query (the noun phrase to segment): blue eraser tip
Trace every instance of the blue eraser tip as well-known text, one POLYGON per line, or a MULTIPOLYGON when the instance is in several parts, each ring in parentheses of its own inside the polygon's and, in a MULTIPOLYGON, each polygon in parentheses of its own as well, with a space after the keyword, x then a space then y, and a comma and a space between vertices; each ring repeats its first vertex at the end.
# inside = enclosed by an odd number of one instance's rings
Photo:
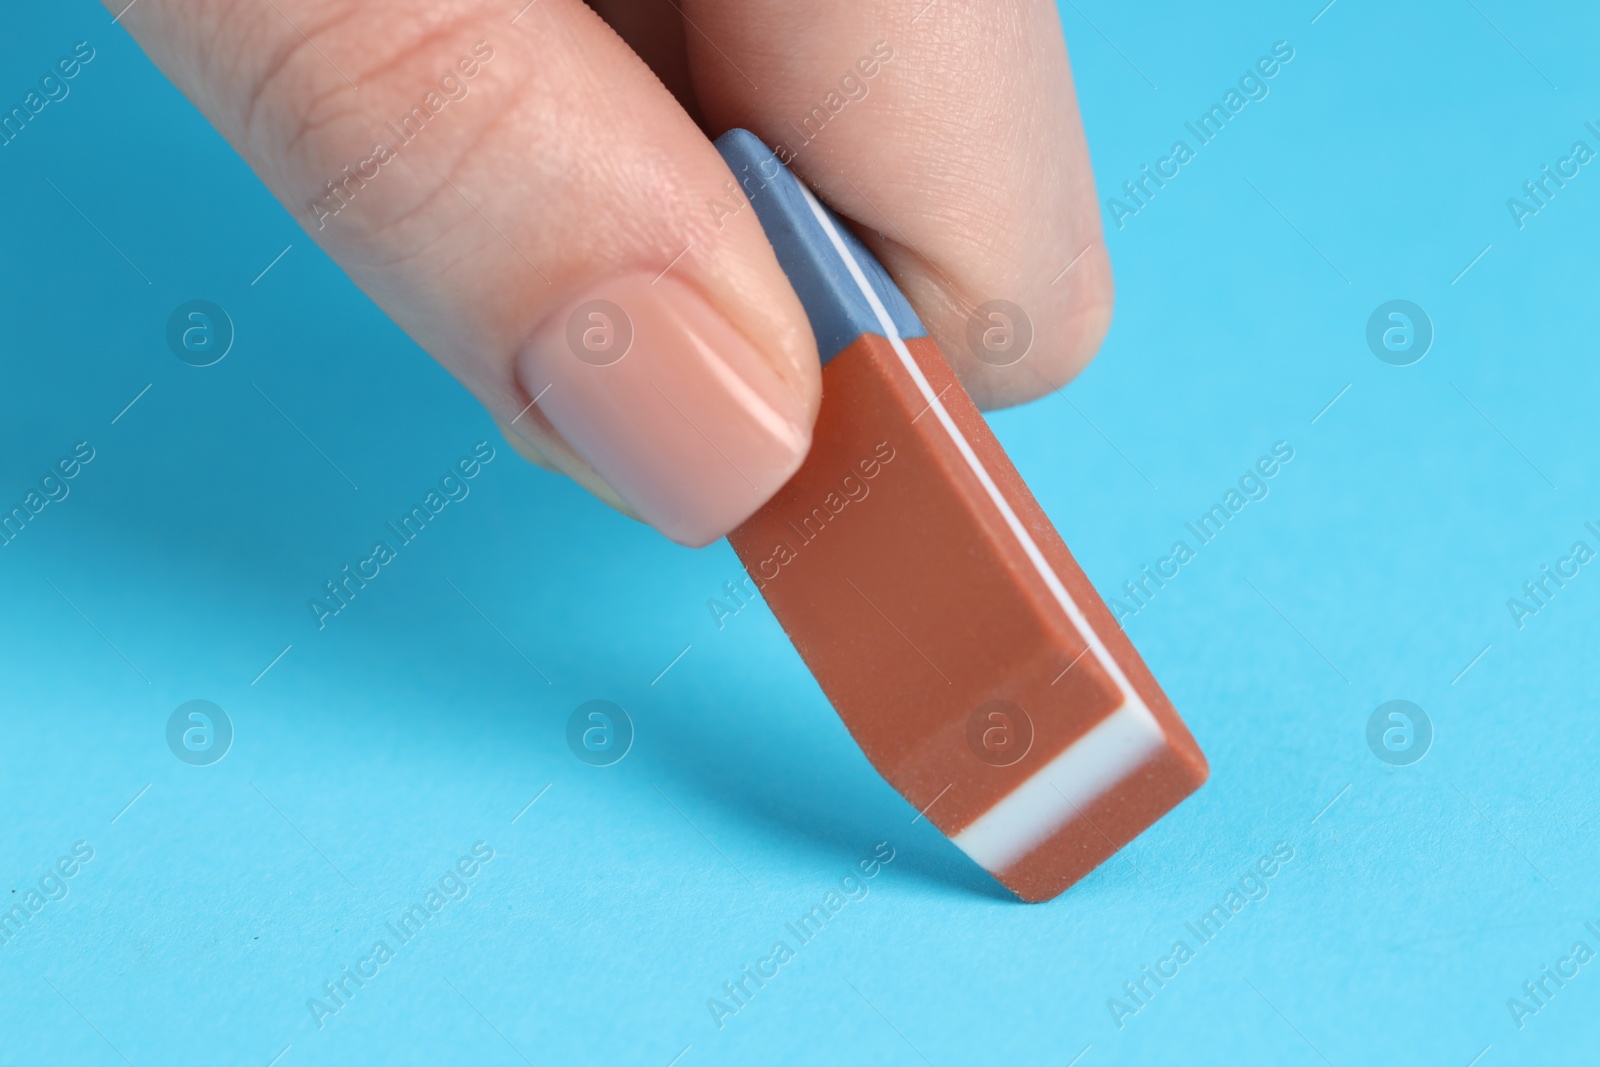
POLYGON ((881 264, 833 211, 816 199, 758 137, 744 129, 732 129, 714 142, 754 210, 809 318, 823 365, 865 333, 883 334, 878 316, 853 278, 840 245, 857 264, 903 338, 926 337, 926 331, 905 298, 881 264))

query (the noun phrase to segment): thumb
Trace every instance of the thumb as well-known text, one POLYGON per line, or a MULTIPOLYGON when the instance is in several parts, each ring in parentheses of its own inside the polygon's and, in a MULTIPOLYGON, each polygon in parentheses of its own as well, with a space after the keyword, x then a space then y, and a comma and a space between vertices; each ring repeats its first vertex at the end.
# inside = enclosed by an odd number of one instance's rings
POLYGON ((540 0, 521 9, 419 0, 272 0, 144 0, 121 20, 148 54, 228 139, 308 232, 393 319, 476 394, 522 450, 686 545, 708 544, 744 520, 787 480, 805 457, 820 397, 820 370, 809 324, 752 211, 746 209, 719 154, 647 67, 581 0, 540 0))

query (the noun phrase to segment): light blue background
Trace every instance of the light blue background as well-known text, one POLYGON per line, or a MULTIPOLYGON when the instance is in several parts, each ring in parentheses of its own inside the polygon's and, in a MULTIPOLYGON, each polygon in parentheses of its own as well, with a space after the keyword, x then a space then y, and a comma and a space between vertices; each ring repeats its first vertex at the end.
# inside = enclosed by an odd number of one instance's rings
POLYGON ((730 549, 681 550, 511 455, 476 404, 358 292, 96 4, 11 5, 0 45, 0 100, 8 108, 80 38, 100 54, 1 157, 0 500, 8 508, 79 439, 98 455, 0 557, 0 891, 12 900, 80 839, 96 856, 0 955, 0 1061, 131 1064, 549 1063, 708 1064, 806 1062, 1107 1064, 1147 1062, 1545 1064, 1593 1051, 1600 1011, 1600 961, 1589 965, 1519 1032, 1505 1002, 1600 922, 1595 648, 1600 569, 1591 564, 1519 632, 1505 602, 1600 519, 1594 480, 1597 170, 1591 165, 1519 232, 1504 203, 1600 118, 1592 7, 1483 0, 1382 4, 1064 4, 1063 15, 1102 196, 1155 160, 1277 40, 1296 58, 1144 211, 1108 233, 1120 298, 1104 353, 1066 392, 992 419, 1002 440, 1098 588, 1109 594, 1155 559, 1277 439, 1294 445, 1294 462, 1126 628, 1211 758, 1211 783, 1104 867, 1050 905, 1015 904, 875 776, 762 606, 714 627, 705 602, 740 570, 730 549), (350 608, 317 632, 305 602, 481 439, 500 455, 350 608), (305 1005, 479 839, 496 849, 464 901, 450 905, 320 1031, 305 1005), (885 839, 896 860, 720 1032, 705 1003, 885 839), (1278 841, 1296 857, 1120 1031, 1106 1004, 1278 841), (634 751, 604 770, 574 760, 562 736, 571 709, 597 696, 625 706, 638 726, 634 751), (225 361, 195 370, 165 348, 167 313, 195 296, 227 307, 239 336, 225 361), (1393 297, 1422 304, 1437 329, 1432 351, 1414 367, 1386 366, 1364 344, 1368 313, 1393 297), (168 714, 196 697, 224 706, 237 729, 231 753, 207 769, 180 764, 163 740, 168 714), (1392 697, 1424 706, 1437 736, 1420 764, 1390 768, 1366 748, 1367 716, 1392 697), (360 489, 327 463, 263 397, 270 397, 360 489))

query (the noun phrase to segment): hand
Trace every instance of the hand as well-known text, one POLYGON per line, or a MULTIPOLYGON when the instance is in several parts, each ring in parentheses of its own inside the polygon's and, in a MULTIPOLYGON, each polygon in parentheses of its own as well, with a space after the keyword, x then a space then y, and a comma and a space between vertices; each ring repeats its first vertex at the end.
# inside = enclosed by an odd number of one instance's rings
POLYGON ((820 400, 820 371, 810 327, 763 234, 707 136, 738 125, 789 151, 791 168, 851 223, 894 276, 973 396, 986 408, 1022 402, 1062 385, 1090 359, 1108 327, 1113 289, 1057 10, 1052 0, 822 0, 800 4, 770 0, 341 0, 141 0, 120 21, 353 280, 486 405, 519 450, 687 545, 707 544, 738 524, 782 485, 803 460, 820 400), (968 318, 988 299, 1010 300, 1029 315, 1035 337, 1027 357, 1008 367, 989 366, 968 349, 968 318), (649 341, 601 385, 574 352, 599 361, 632 330, 649 341))

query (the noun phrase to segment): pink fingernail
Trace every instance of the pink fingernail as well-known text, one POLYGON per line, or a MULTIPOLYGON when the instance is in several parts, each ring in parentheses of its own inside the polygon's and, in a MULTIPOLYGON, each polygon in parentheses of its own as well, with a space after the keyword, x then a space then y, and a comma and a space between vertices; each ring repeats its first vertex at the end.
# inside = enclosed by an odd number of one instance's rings
POLYGON ((552 425, 639 516, 675 541, 698 548, 721 537, 760 507, 798 469, 810 445, 811 427, 806 407, 755 347, 689 285, 674 278, 636 274, 613 278, 560 307, 538 328, 516 362, 518 380, 552 425))

